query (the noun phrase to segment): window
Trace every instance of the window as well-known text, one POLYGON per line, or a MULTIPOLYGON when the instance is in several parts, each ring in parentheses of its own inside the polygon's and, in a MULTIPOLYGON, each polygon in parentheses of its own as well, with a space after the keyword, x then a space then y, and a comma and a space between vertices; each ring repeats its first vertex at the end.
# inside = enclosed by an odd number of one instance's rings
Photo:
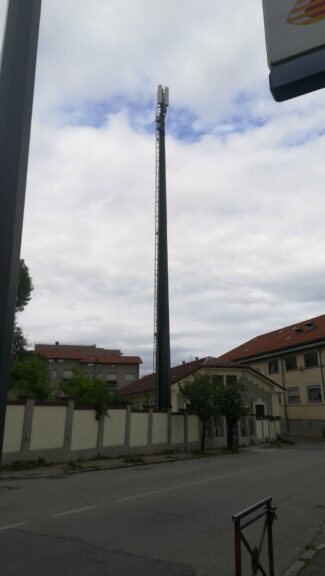
POLYGON ((106 380, 109 385, 112 386, 116 386, 117 384, 117 375, 114 373, 108 373, 106 376, 106 380))
POLYGON ((224 379, 223 375, 213 375, 212 378, 214 384, 217 385, 223 385, 224 383, 224 379))
POLYGON ((229 384, 229 385, 236 384, 237 384, 237 376, 235 375, 226 375, 226 385, 229 384))
POLYGON ((135 374, 129 373, 130 374, 125 374, 124 379, 124 383, 130 383, 134 381, 135 379, 135 374))
POLYGON ((73 372, 72 370, 64 370, 63 373, 63 378, 64 380, 68 380, 72 378, 73 372))
POLYGON ((310 368, 318 366, 318 356, 317 351, 312 352, 306 353, 304 355, 305 368, 310 368))
POLYGON ((308 389, 308 402, 321 402, 322 400, 321 390, 320 386, 315 386, 308 386, 307 391, 308 389))
POLYGON ((288 399, 288 403, 300 403, 300 392, 299 387, 289 387, 287 390, 288 399))
POLYGON ((264 419, 265 415, 265 408, 264 404, 256 404, 255 407, 255 412, 256 418, 257 420, 261 420, 264 419))
POLYGON ((279 372, 279 364, 278 360, 270 360, 268 363, 268 368, 269 374, 275 374, 279 372))
POLYGON ((296 356, 289 356, 285 358, 285 366, 287 371, 296 370, 297 370, 297 360, 296 356))
POLYGON ((57 376, 57 371, 58 370, 54 369, 52 371, 52 380, 56 380, 57 376))

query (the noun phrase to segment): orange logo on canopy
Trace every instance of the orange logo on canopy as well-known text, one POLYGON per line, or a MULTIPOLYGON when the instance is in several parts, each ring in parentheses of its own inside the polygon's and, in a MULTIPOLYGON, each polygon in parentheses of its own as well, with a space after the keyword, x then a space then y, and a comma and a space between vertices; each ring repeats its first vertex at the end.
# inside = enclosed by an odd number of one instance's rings
POLYGON ((321 20, 325 19, 325 0, 297 0, 297 1, 292 11, 289 16, 288 21, 289 23, 297 25, 307 25, 316 23, 321 20))

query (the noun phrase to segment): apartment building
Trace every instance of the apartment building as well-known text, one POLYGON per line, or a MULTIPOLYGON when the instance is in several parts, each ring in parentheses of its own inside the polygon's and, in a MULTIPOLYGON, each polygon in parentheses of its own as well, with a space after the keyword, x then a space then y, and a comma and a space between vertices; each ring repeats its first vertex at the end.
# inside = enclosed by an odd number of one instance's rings
POLYGON ((242 363, 249 365, 262 374, 268 377, 285 388, 285 392, 282 396, 281 404, 281 415, 286 424, 284 429, 288 428, 290 433, 298 435, 325 436, 325 377, 324 373, 325 357, 325 314, 317 317, 293 324, 256 337, 219 357, 219 361, 242 363))
POLYGON ((49 382, 53 389, 57 389, 63 380, 67 380, 71 378, 75 369, 85 374, 92 379, 98 378, 104 380, 111 389, 119 390, 138 379, 140 365, 143 362, 139 356, 124 356, 120 350, 112 349, 99 348, 95 345, 83 345, 61 344, 58 341, 54 344, 36 344, 34 351, 35 354, 45 359, 48 366, 49 382))

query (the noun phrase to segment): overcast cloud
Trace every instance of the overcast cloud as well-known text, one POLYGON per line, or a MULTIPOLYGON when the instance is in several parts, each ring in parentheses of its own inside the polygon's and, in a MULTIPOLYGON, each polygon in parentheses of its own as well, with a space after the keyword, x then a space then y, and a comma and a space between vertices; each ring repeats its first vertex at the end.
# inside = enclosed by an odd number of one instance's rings
MULTIPOLYGON (((282 104, 274 103, 269 92, 261 0, 135 0, 43 0, 43 5, 22 251, 35 285, 31 302, 19 319, 31 345, 40 342, 86 343, 121 349, 125 354, 140 355, 144 361, 143 373, 151 369, 153 329, 155 98, 158 83, 170 86, 170 108, 167 118, 167 175, 169 230, 170 316, 172 365, 197 356, 221 354, 258 334, 324 313, 325 275, 325 192, 325 112, 322 91, 282 104)), ((3 26, 5 3, 1 3, 0 19, 3 26)))

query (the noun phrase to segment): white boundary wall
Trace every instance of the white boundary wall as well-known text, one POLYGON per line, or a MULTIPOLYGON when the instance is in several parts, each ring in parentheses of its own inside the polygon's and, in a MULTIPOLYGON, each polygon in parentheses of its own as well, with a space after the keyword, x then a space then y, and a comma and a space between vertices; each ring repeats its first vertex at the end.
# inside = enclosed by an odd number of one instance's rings
MULTIPOLYGON (((135 411, 130 408, 111 408, 107 416, 97 421, 94 410, 85 407, 75 406, 74 401, 42 403, 29 399, 24 402, 9 402, 7 408, 4 439, 3 464, 19 460, 31 460, 42 458, 50 462, 68 461, 99 456, 115 456, 136 453, 157 453, 168 450, 179 450, 198 449, 200 445, 200 436, 201 426, 198 417, 185 413, 157 412, 151 409, 147 411, 135 411)), ((238 444, 248 444, 252 438, 262 441, 276 436, 279 431, 279 422, 255 421, 255 433, 242 436, 238 428, 238 444)), ((213 427, 210 428, 207 440, 207 448, 227 446, 225 421, 222 427, 223 431, 221 436, 216 437, 213 427)))

